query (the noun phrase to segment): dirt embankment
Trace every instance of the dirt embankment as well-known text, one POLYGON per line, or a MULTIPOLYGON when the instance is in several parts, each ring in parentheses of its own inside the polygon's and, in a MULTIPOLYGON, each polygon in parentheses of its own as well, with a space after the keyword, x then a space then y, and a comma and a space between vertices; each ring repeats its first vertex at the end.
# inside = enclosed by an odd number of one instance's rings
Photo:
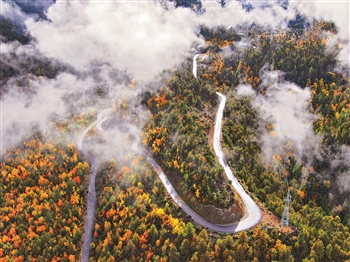
POLYGON ((161 167, 169 180, 172 184, 182 199, 188 205, 198 214, 210 222, 223 225, 227 224, 231 224, 239 221, 244 215, 244 207, 242 202, 239 196, 235 192, 235 201, 233 205, 227 208, 218 208, 212 205, 206 205, 197 201, 197 200, 193 193, 189 191, 184 189, 180 182, 180 178, 176 171, 171 170, 167 168, 164 164, 157 160, 157 162, 161 167))

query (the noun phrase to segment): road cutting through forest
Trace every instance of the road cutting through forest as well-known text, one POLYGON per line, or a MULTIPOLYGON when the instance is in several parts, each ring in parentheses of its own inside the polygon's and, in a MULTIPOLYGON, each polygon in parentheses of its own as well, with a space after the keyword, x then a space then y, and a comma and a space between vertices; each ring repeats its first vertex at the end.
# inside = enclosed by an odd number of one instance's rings
POLYGON ((94 155, 90 152, 83 149, 83 140, 85 136, 90 129, 96 125, 98 130, 102 132, 102 125, 101 127, 102 122, 106 120, 106 117, 102 119, 104 113, 112 109, 104 109, 97 115, 97 120, 84 130, 79 136, 77 140, 77 147, 80 152, 88 157, 90 161, 91 171, 89 182, 88 192, 87 213, 85 221, 84 240, 82 250, 82 257, 81 262, 88 262, 89 258, 90 246, 92 235, 92 231, 95 209, 95 201, 96 197, 95 184, 95 180, 98 169, 98 161, 94 155))
MULTIPOLYGON (((223 111, 226 101, 226 97, 218 92, 217 94, 220 99, 220 104, 216 116, 213 140, 214 150, 220 164, 224 168, 227 178, 232 181, 232 185, 243 201, 245 210, 243 219, 235 223, 224 225, 216 224, 208 221, 199 215, 183 201, 174 188, 161 168, 151 156, 138 152, 140 154, 144 156, 145 158, 152 166, 161 180, 174 202, 175 202, 182 208, 184 212, 191 216, 196 223, 213 231, 224 233, 234 233, 252 228, 261 220, 261 213, 259 208, 257 205, 245 191, 234 176, 231 170, 224 159, 220 144, 223 111)), ((134 145, 134 150, 137 150, 134 145)))
MULTIPOLYGON (((220 102, 216 115, 213 142, 214 150, 220 164, 224 169, 227 178, 231 181, 232 185, 243 201, 245 210, 243 218, 239 221, 235 223, 224 225, 216 224, 208 221, 199 215, 181 199, 173 186, 170 182, 162 169, 152 157, 138 150, 136 144, 133 144, 132 149, 138 154, 143 156, 151 165, 164 185, 174 202, 198 224, 213 231, 224 233, 234 233, 252 228, 261 220, 261 213, 260 209, 239 183, 224 159, 220 144, 221 138, 221 132, 223 112, 226 102, 226 96, 217 92, 220 102)), ((110 109, 106 109, 98 113, 97 120, 83 131, 79 136, 77 140, 77 146, 79 151, 80 151, 89 158, 91 166, 91 172, 88 193, 87 214, 85 222, 84 241, 82 251, 82 262, 87 262, 89 259, 90 246, 92 234, 92 230, 95 208, 95 200, 96 196, 95 187, 95 179, 98 168, 98 161, 92 153, 83 149, 83 140, 86 134, 92 127, 96 125, 98 131, 102 132, 103 130, 102 123, 108 118, 106 117, 102 118, 104 113, 110 109)))

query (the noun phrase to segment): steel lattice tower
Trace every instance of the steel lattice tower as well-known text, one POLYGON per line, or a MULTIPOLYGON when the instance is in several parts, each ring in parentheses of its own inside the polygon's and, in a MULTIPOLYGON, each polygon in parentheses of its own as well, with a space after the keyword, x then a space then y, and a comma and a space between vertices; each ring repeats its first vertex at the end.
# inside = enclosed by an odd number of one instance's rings
POLYGON ((285 226, 288 227, 289 225, 289 204, 291 203, 291 199, 290 190, 288 189, 287 195, 285 201, 284 199, 285 204, 283 213, 280 224, 281 227, 285 226))

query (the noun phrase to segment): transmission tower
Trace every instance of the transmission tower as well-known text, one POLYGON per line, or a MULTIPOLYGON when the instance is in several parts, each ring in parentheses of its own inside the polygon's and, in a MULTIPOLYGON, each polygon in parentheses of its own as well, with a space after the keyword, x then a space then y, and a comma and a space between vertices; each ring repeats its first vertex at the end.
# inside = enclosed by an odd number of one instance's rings
POLYGON ((280 224, 281 227, 285 226, 288 227, 289 225, 289 204, 291 203, 291 199, 290 190, 288 189, 287 195, 285 201, 284 199, 285 204, 283 213, 280 224))

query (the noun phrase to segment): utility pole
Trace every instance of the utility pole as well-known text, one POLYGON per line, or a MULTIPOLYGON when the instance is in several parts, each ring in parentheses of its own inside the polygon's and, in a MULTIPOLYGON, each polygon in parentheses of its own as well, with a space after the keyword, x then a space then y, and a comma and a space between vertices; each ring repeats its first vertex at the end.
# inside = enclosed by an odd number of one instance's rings
POLYGON ((285 201, 284 199, 285 204, 283 213, 280 224, 281 227, 285 226, 288 227, 289 225, 289 204, 291 203, 291 199, 290 190, 288 189, 287 195, 285 201))

